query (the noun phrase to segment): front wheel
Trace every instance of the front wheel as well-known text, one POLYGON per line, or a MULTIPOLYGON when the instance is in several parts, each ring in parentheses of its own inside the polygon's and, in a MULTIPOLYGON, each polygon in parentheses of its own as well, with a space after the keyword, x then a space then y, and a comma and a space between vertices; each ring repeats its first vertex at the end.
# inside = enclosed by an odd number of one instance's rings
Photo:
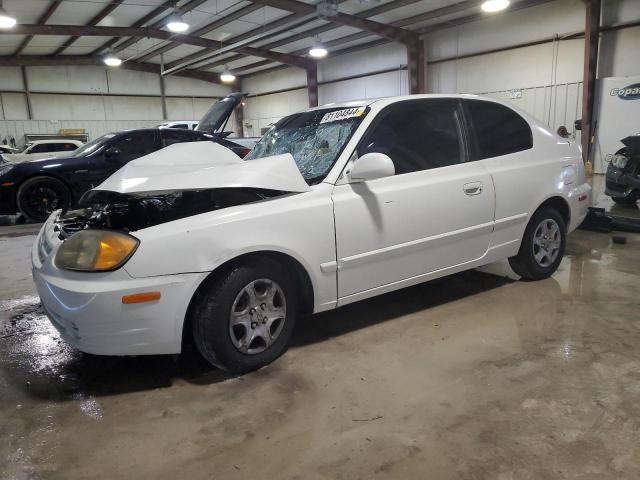
POLYGON ((564 219, 557 210, 545 206, 534 213, 526 229, 518 254, 513 257, 509 258, 509 262, 515 273, 527 280, 540 280, 550 277, 557 269, 563 257, 566 241, 566 227, 564 219))
POLYGON ((61 181, 52 177, 40 176, 31 178, 22 183, 19 188, 17 194, 17 204, 20 211, 27 218, 37 221, 45 221, 51 213, 59 208, 65 211, 69 208, 71 200, 71 195, 67 186, 61 181))
POLYGON ((220 278, 215 279, 204 285, 195 306, 192 320, 195 345, 203 357, 212 364, 226 371, 239 374, 248 372, 269 364, 285 352, 294 329, 297 308, 295 289, 288 273, 280 264, 268 259, 254 259, 248 263, 237 266, 220 278))

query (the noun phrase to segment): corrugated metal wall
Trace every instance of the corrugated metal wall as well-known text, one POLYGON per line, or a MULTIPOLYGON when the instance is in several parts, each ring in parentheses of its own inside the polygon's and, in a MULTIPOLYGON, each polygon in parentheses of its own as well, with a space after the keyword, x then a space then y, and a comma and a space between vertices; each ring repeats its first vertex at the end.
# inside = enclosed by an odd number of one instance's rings
POLYGON ((518 89, 513 89, 489 92, 484 92, 483 94, 511 103, 545 123, 555 131, 562 125, 566 126, 570 133, 575 134, 575 139, 580 140, 580 132, 574 132, 574 121, 581 118, 582 108, 581 102, 582 92, 582 82, 573 82, 560 84, 518 89))

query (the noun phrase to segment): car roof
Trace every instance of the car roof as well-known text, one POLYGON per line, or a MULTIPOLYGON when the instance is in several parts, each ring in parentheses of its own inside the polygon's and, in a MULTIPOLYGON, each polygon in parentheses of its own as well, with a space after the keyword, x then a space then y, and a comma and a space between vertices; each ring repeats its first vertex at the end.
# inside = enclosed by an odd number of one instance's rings
POLYGON ((414 94, 412 95, 394 96, 355 100, 343 102, 338 102, 326 104, 308 109, 308 111, 320 110, 334 108, 350 108, 362 106, 369 106, 378 103, 390 104, 401 101, 416 99, 427 99, 450 98, 457 99, 461 98, 474 99, 479 99, 493 101, 497 101, 493 98, 474 94, 414 94))
POLYGON ((54 143, 69 143, 69 142, 82 144, 82 142, 78 140, 74 139, 43 139, 39 140, 34 140, 27 142, 33 144, 54 143))

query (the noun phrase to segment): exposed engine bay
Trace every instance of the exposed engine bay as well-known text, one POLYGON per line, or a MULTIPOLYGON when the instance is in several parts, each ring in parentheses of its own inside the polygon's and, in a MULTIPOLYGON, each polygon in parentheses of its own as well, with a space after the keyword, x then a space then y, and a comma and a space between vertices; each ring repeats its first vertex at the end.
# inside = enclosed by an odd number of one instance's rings
POLYGON ((283 195, 288 192, 251 188, 216 188, 218 189, 187 190, 164 192, 148 192, 144 194, 124 194, 115 192, 95 190, 89 191, 81 199, 79 203, 87 208, 70 211, 60 217, 56 224, 56 228, 60 233, 60 239, 64 239, 78 231, 90 228, 119 230, 131 232, 183 218, 230 207, 259 201, 283 195))

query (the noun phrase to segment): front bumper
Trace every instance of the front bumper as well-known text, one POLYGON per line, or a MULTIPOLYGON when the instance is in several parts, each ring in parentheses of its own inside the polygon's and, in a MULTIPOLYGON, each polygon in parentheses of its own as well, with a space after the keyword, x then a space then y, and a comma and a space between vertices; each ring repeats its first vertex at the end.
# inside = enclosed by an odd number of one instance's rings
MULTIPOLYGON (((18 212, 18 208, 16 202, 16 189, 15 185, 8 185, 4 186, 0 185, 0 215, 12 215, 18 212)), ((11 183, 8 180, 7 183, 11 183)))
POLYGON ((640 177, 635 174, 627 172, 623 169, 621 169, 609 164, 606 174, 605 194, 612 197, 621 198, 626 198, 635 190, 640 189, 640 177))
POLYGON ((44 309, 51 321, 65 341, 83 352, 102 355, 138 355, 179 353, 181 349, 183 324, 190 300, 207 273, 196 273, 138 278, 132 278, 123 267, 115 271, 102 273, 74 272, 57 269, 52 261, 60 244, 53 229, 52 216, 43 227, 32 250, 33 278, 44 309), (146 291, 159 291, 162 297, 156 301, 134 304, 122 304, 122 296, 146 291))

